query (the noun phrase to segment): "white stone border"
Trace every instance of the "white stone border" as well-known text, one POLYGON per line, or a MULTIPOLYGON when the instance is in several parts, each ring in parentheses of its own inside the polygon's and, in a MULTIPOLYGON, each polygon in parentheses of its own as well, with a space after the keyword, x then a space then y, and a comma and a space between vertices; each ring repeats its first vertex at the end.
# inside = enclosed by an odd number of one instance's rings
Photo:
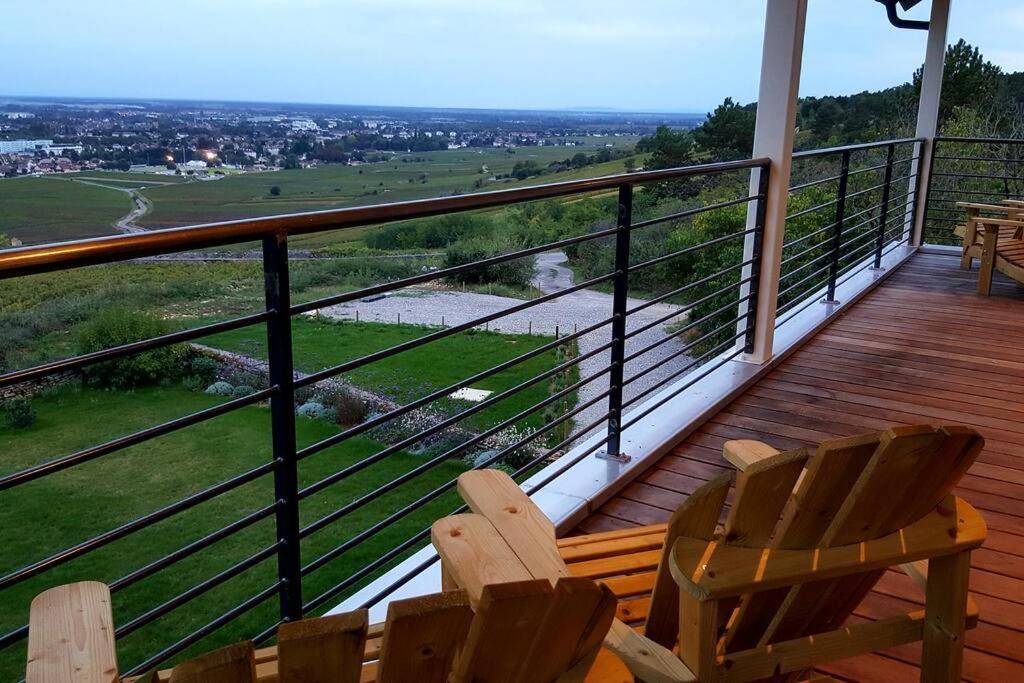
MULTIPOLYGON (((783 314, 783 323, 776 328, 773 359, 766 364, 756 365, 738 359, 721 362, 720 357, 692 371, 636 408, 634 413, 665 399, 696 374, 706 372, 704 377, 625 430, 622 435, 622 451, 631 457, 628 463, 603 460, 591 454, 572 465, 573 455, 585 452, 603 439, 602 433, 591 437, 525 481, 521 486, 528 491, 542 481, 555 477, 531 498, 553 520, 560 535, 569 531, 657 461, 676 444, 698 428, 730 401, 775 367, 805 342, 904 264, 918 249, 901 245, 883 257, 882 270, 863 268, 840 283, 835 291, 839 305, 817 303, 826 294, 823 288, 804 301, 815 301, 799 312, 783 314)), ((328 615, 356 609, 372 599, 418 566, 436 556, 431 546, 426 546, 330 610, 328 615)), ((388 601, 440 591, 440 565, 435 561, 369 609, 371 624, 384 620, 388 601)), ((870 265, 873 257, 858 263, 859 267, 870 265)))

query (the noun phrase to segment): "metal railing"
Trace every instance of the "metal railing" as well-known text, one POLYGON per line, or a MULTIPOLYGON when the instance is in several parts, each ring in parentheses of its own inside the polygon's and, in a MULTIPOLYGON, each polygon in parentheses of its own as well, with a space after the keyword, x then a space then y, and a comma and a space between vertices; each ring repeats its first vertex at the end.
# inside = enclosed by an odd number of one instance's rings
MULTIPOLYGON (((768 161, 760 159, 630 174, 446 198, 203 225, 0 252, 0 280, 257 240, 261 242, 264 309, 254 313, 0 374, 0 389, 249 326, 265 326, 269 380, 267 388, 0 476, 0 493, 69 472, 118 452, 263 402, 269 402, 271 459, 99 534, 31 561, 0 576, 0 590, 8 614, 27 614, 27 597, 61 580, 46 578, 69 563, 248 484, 272 478, 273 496, 220 528, 191 539, 158 558, 131 568, 108 581, 115 593, 138 585, 266 519, 274 522, 273 542, 176 594, 163 595, 136 606, 117 628, 118 639, 140 630, 264 562, 277 561, 273 580, 205 623, 126 664, 128 676, 167 662, 277 595, 277 616, 254 633, 231 633, 231 639, 246 636, 260 642, 272 637, 278 624, 321 610, 425 543, 430 528, 421 528, 341 577, 332 563, 454 489, 455 478, 418 489, 412 502, 387 510, 344 540, 315 557, 303 557, 302 542, 355 516, 389 493, 485 442, 489 438, 598 382, 606 387, 510 444, 473 463, 474 468, 493 466, 532 443, 545 443, 513 472, 520 479, 595 432, 603 437, 572 457, 575 463, 602 448, 611 457, 622 456, 621 432, 722 363, 744 352, 753 342, 768 161), (616 192, 614 225, 462 265, 447 267, 298 304, 292 303, 289 282, 289 237, 558 198, 601 195, 616 192), (449 327, 425 328, 421 336, 303 375, 297 375, 291 341, 295 316, 550 251, 591 243, 614 249, 613 269, 570 286, 449 327), (296 435, 296 391, 586 289, 611 287, 609 315, 507 360, 300 447, 296 435), (500 372, 596 335, 602 338, 588 350, 560 360, 553 367, 307 483, 300 477, 300 463, 326 450, 379 428, 500 372), (600 360, 598 369, 400 474, 357 492, 341 506, 326 511, 304 507, 303 502, 402 451, 554 376, 581 370, 588 359, 600 360), (683 225, 702 214, 755 203, 753 225, 638 261, 630 241, 655 226, 683 225), (638 190, 692 178, 725 177, 740 176, 734 184, 743 193, 729 200, 636 220, 634 203, 638 190), (679 282, 677 288, 631 300, 630 279, 646 270, 749 242, 754 252, 718 271, 679 282), (555 430, 595 407, 600 414, 562 438, 555 430), (665 302, 676 306, 631 328, 639 313, 665 302), (644 332, 675 321, 679 326, 650 343, 644 332), (747 195, 750 173, 759 174, 759 192, 747 195), (681 387, 678 380, 713 358, 702 373, 691 374, 681 387), (625 410, 647 403, 624 423, 625 410), (657 392, 664 394, 656 405, 648 402, 657 392), (655 358, 640 370, 637 363, 655 358), (10 591, 22 589, 16 601, 10 591)), ((26 637, 27 625, 0 635, 0 648, 16 645, 26 637)), ((368 607, 411 578, 410 572, 369 602, 368 607)), ((33 535, 33 520, 26 519, 18 534, 33 535)), ((841 273, 836 256, 829 268, 832 282, 841 273)), ((532 494, 550 482, 550 477, 532 487, 532 494)), ((843 238, 842 225, 833 235, 834 244, 843 238)))
POLYGON ((918 197, 916 167, 920 159, 921 139, 911 138, 794 153, 790 204, 782 253, 776 325, 781 324, 817 302, 836 304, 836 287, 868 268, 880 269, 885 255, 909 242, 911 220, 918 197))
POLYGON ((956 206, 956 202, 998 203, 1003 199, 1024 197, 1024 138, 936 137, 934 145, 930 180, 927 196, 927 211, 922 240, 927 244, 960 246, 962 240, 954 234, 955 225, 963 222, 964 212, 956 206))

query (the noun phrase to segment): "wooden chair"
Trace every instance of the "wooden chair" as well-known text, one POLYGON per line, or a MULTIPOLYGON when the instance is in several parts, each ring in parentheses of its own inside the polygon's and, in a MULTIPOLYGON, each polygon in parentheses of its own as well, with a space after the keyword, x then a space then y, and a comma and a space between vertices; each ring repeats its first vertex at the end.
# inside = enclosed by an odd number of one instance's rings
MULTIPOLYGON (((368 626, 366 610, 284 624, 278 629, 278 646, 255 650, 251 642, 237 643, 176 665, 173 669, 131 679, 133 683, 366 683, 453 683, 475 681, 583 681, 615 614, 615 598, 607 588, 584 578, 564 578, 553 585, 545 580, 508 582, 480 587, 473 602, 460 590, 391 602, 384 625, 368 626)), ((108 588, 102 583, 84 582, 49 589, 32 601, 26 683, 114 683, 119 680, 108 588)))
POLYGON ((1001 206, 959 201, 956 205, 967 210, 966 224, 956 226, 954 232, 964 240, 961 264, 962 269, 970 269, 975 258, 979 259, 980 265, 977 293, 987 297, 990 293, 994 272, 999 271, 1020 283, 1024 283, 1024 201, 1006 200, 1001 206))
POLYGON ((977 611, 967 596, 970 554, 987 536, 984 521, 969 504, 949 493, 984 445, 981 436, 969 428, 919 426, 825 442, 816 449, 780 453, 761 442, 728 441, 724 455, 738 470, 719 476, 692 493, 665 524, 555 541, 552 524, 505 474, 490 469, 462 474, 458 488, 474 514, 442 519, 433 526, 433 540, 441 556, 445 584, 463 586, 471 597, 490 581, 579 576, 600 579, 620 598, 620 610, 604 642, 622 663, 602 653, 588 680, 625 680, 622 664, 643 681, 791 681, 821 663, 923 640, 921 680, 931 683, 960 680, 964 631, 976 625, 977 611), (925 609, 872 622, 845 625, 849 616, 887 568, 899 565, 925 592, 925 609), (735 486, 731 507, 725 500, 735 486))

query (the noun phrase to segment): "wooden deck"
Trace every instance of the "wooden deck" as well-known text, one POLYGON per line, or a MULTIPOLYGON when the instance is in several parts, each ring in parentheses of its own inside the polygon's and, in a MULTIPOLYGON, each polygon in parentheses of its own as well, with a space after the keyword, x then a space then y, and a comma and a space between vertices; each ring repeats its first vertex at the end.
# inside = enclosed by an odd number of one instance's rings
MULTIPOLYGON (((782 450, 904 423, 962 423, 977 428, 986 437, 986 448, 956 491, 984 514, 990 530, 985 546, 973 554, 971 590, 980 610, 981 624, 968 635, 964 677, 971 681, 1024 681, 1024 290, 999 277, 988 300, 975 295, 977 271, 962 272, 956 258, 920 254, 713 418, 578 526, 578 534, 663 522, 686 495, 727 466, 720 455, 723 442, 730 439, 760 439, 782 450)), ((845 681, 918 681, 919 644, 838 662, 822 670, 845 681)), ((857 618, 877 618, 923 605, 923 595, 898 571, 889 571, 858 611, 857 618)))

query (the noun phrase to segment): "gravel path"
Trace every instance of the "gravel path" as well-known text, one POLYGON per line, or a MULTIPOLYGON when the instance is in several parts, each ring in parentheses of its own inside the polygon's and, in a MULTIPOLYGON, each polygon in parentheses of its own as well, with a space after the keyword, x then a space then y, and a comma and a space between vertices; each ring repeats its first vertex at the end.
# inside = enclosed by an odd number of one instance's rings
MULTIPOLYGON (((411 288, 376 301, 358 301, 322 309, 319 314, 334 318, 393 323, 399 322, 453 326, 496 313, 522 303, 519 299, 468 292, 427 290, 411 288)), ((491 331, 505 333, 566 334, 595 324, 612 316, 612 295, 600 292, 582 289, 501 318, 485 326, 491 331)), ((684 347, 679 339, 671 339, 625 365, 625 374, 627 378, 655 365, 661 365, 624 387, 624 399, 629 400, 685 365, 688 359, 684 354, 668 360, 684 347)), ((534 285, 545 294, 561 291, 573 285, 573 272, 565 266, 566 256, 560 251, 537 256, 534 285)), ((659 302, 627 317, 627 332, 643 327, 680 310, 678 306, 659 302)), ((626 356, 667 337, 663 322, 627 340, 626 356)), ((610 340, 610 323, 580 337, 578 343, 581 356, 597 349, 610 340)), ((606 369, 610 363, 610 352, 606 350, 580 362, 581 377, 586 378, 606 369)), ((603 392, 608 388, 607 374, 580 388, 578 401, 582 404, 603 392)), ((607 402, 599 401, 576 416, 576 425, 589 425, 607 412, 607 402)), ((627 311, 643 304, 644 300, 629 298, 627 311)), ((678 316, 666 322, 678 322, 683 316, 678 316)))

